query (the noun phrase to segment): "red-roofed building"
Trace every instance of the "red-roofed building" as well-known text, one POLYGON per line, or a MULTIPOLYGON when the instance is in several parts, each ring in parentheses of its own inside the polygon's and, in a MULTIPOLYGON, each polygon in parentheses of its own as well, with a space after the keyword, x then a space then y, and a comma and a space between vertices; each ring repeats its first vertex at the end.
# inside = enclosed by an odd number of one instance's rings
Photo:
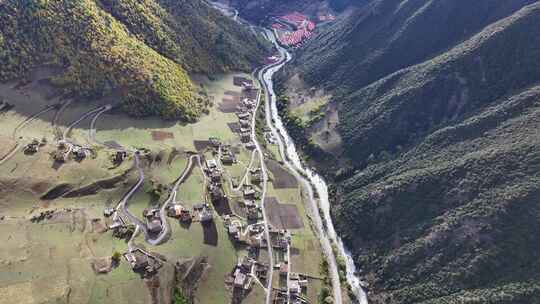
POLYGON ((289 23, 295 26, 297 29, 296 31, 284 33, 279 35, 279 39, 280 43, 286 46, 293 46, 297 45, 301 43, 312 36, 312 31, 314 31, 316 24, 308 19, 308 17, 302 14, 297 12, 293 12, 293 13, 279 17, 283 21, 289 23))

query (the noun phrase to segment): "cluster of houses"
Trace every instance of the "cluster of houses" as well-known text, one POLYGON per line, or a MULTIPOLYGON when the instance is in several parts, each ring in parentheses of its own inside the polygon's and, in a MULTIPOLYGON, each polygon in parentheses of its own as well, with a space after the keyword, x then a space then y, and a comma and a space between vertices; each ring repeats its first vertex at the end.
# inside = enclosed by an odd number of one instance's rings
POLYGON ((292 272, 289 273, 287 267, 281 266, 287 270, 285 271, 280 271, 280 275, 284 280, 288 273, 289 279, 287 285, 287 290, 281 289, 275 290, 273 303, 278 304, 306 304, 310 302, 304 296, 308 286, 308 281, 306 276, 304 275, 292 272))
POLYGON ((282 16, 276 19, 276 23, 273 24, 272 27, 277 30, 283 30, 279 36, 278 39, 280 43, 286 46, 296 46, 300 44, 313 35, 313 32, 316 26, 316 24, 312 21, 305 15, 298 12, 294 12, 289 14, 282 16), (290 32, 284 30, 289 27, 296 29, 290 32))
POLYGON ((297 304, 304 303, 308 303, 304 296, 308 286, 308 281, 306 276, 302 274, 291 272, 288 259, 287 251, 291 241, 291 234, 288 230, 270 229, 269 234, 270 232, 271 245, 275 252, 282 252, 283 260, 276 264, 275 268, 279 270, 279 274, 282 279, 287 281, 286 289, 277 290, 274 299, 274 303, 292 303, 297 304))
POLYGON ((245 209, 246 207, 246 216, 249 222, 250 221, 256 221, 260 219, 262 219, 261 211, 261 207, 257 205, 257 203, 253 200, 247 199, 243 202, 245 209))
POLYGON ((92 149, 73 143, 69 142, 65 140, 59 140, 57 146, 57 150, 53 153, 53 157, 55 161, 60 162, 65 162, 71 158, 76 160, 81 161, 92 154, 92 149))
POLYGON ((251 128, 252 118, 254 114, 257 104, 258 89, 254 88, 252 84, 244 84, 244 94, 246 97, 242 99, 242 101, 237 107, 237 111, 236 113, 239 120, 240 130, 239 129, 241 142, 245 144, 246 148, 250 149, 254 149, 255 145, 251 139, 251 128))
POLYGON ((289 231, 281 229, 282 230, 275 229, 271 227, 270 226, 269 233, 270 234, 272 249, 273 247, 275 251, 276 250, 285 252, 291 241, 291 234, 289 231))
POLYGON ((226 165, 230 165, 236 163, 237 161, 236 157, 234 153, 229 145, 222 145, 221 148, 221 153, 220 160, 222 164, 226 165))
POLYGON ((226 215, 224 218, 224 224, 229 236, 234 242, 243 244, 248 246, 248 250, 253 250, 255 254, 261 246, 264 238, 263 234, 264 230, 264 223, 256 223, 245 226, 241 221, 237 220, 233 220, 230 216, 226 215))
POLYGON ((267 143, 272 145, 277 143, 277 140, 274 135, 270 128, 266 126, 263 130, 263 136, 265 140, 267 143))
MULTIPOLYGON (((207 185, 207 189, 210 196, 211 201, 218 204, 220 203, 222 199, 227 198, 223 190, 222 183, 222 176, 223 172, 218 166, 216 160, 212 159, 206 160, 205 174, 208 176, 210 181, 207 185)), ((222 155, 222 162, 223 160, 223 155, 230 155, 234 158, 234 154, 229 150, 231 149, 226 149, 226 153, 222 155)), ((229 156, 225 159, 230 160, 232 157, 229 156)))
POLYGON ((302 293, 306 290, 308 286, 308 282, 307 277, 301 274, 292 272, 289 275, 289 280, 288 285, 287 287, 290 294, 291 299, 292 303, 308 303, 302 299, 302 293))
POLYGON ((260 196, 260 194, 255 188, 252 184, 246 183, 243 186, 243 195, 245 200, 254 200, 259 198, 260 196))
POLYGON ((261 169, 259 168, 253 168, 251 169, 250 170, 251 182, 254 184, 259 184, 263 182, 263 173, 261 169))
POLYGON ((247 256, 239 257, 237 264, 231 273, 232 284, 234 288, 233 294, 237 297, 242 297, 252 288, 253 282, 256 279, 263 283, 261 284, 266 284, 267 279, 268 267, 266 264, 259 262, 251 257, 247 256))
POLYGON ((209 204, 205 203, 194 204, 192 211, 191 211, 180 203, 175 203, 167 208, 167 215, 174 218, 178 219, 181 223, 190 223, 193 221, 198 221, 202 223, 209 222, 213 221, 213 211, 209 204))
POLYGON ((119 166, 127 157, 128 156, 127 151, 117 151, 111 156, 111 160, 114 165, 119 166))
POLYGON ((194 214, 195 217, 202 223, 211 222, 213 219, 213 211, 209 204, 205 203, 201 203, 193 206, 194 214))
POLYGON ((177 203, 170 206, 169 207, 167 211, 167 215, 170 217, 178 219, 180 222, 184 223, 188 223, 192 222, 193 218, 190 210, 182 205, 182 204, 177 203))

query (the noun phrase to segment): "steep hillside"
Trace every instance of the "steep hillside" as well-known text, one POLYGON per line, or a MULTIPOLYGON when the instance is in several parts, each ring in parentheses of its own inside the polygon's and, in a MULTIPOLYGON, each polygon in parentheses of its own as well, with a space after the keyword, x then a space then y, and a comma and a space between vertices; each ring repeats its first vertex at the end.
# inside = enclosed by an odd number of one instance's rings
POLYGON ((254 62, 260 62, 265 50, 265 46, 262 40, 255 39, 249 30, 240 26, 210 7, 202 1, 147 0, 142 2, 130 1, 101 0, 103 7, 121 22, 125 24, 129 31, 144 41, 148 45, 165 56, 179 63, 190 72, 214 73, 238 69, 246 71, 250 71, 254 62))
POLYGON ((51 80, 66 92, 82 97, 96 98, 114 94, 120 96, 128 112, 134 115, 160 115, 166 118, 177 118, 189 121, 196 119, 204 110, 206 102, 191 82, 187 72, 201 72, 208 73, 238 69, 248 70, 251 64, 261 61, 267 47, 256 39, 249 31, 220 15, 201 1, 176 1, 156 0, 134 1, 83 0, 71 1, 34 1, 6 1, 0 4, 0 59, 4 64, 0 74, 0 81, 24 78, 37 66, 48 65, 62 68, 62 72, 51 80))
POLYGON ((420 64, 394 73, 346 97, 340 110, 342 122, 340 132, 351 157, 358 161, 365 159, 370 155, 384 150, 391 153, 396 152, 446 124, 451 124, 478 111, 506 95, 534 84, 540 80, 540 65, 537 61, 540 57, 540 35, 539 20, 535 20, 536 12, 533 6, 488 27, 475 36, 445 53, 420 64))
MULTIPOLYGON (((361 88, 389 74, 411 65, 419 63, 445 51, 462 41, 469 38, 489 24, 509 15, 525 5, 536 1, 533 0, 521 0, 509 1, 491 0, 469 1, 465 0, 447 1, 427 1, 375 0, 366 7, 355 11, 341 20, 334 26, 326 29, 310 42, 299 53, 293 65, 302 74, 305 81, 312 85, 322 85, 328 88, 350 91, 361 88)), ((288 70, 291 74, 296 71, 288 70)))
POLYGON ((354 251, 357 263, 363 268, 365 276, 371 284, 371 303, 537 303, 540 299, 540 280, 538 263, 540 248, 540 154, 537 148, 540 143, 540 86, 534 86, 502 99, 472 117, 432 133, 407 152, 396 159, 372 165, 351 177, 339 182, 335 212, 337 228, 354 251))
POLYGON ((391 1, 381 0, 353 13, 322 33, 301 50, 285 76, 295 75, 295 83, 301 77, 306 88, 324 86, 333 97, 323 110, 337 109, 339 118, 336 129, 342 139, 344 155, 351 160, 349 167, 333 173, 334 221, 370 285, 370 300, 374 304, 413 303, 431 304, 454 303, 540 303, 540 280, 537 262, 540 250, 540 155, 537 148, 540 144, 540 12, 540 1, 391 1))

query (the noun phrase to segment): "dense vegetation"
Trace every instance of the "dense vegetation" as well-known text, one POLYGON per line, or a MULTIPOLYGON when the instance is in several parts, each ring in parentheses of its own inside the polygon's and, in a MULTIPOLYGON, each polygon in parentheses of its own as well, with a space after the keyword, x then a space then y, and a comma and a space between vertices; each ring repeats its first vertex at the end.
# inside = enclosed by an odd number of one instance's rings
POLYGON ((540 140, 540 1, 413 1, 377 0, 340 21, 320 34, 298 53, 293 65, 283 77, 299 72, 309 85, 324 86, 334 94, 340 117, 339 131, 342 136, 349 166, 336 172, 332 193, 335 205, 332 209, 337 229, 353 252, 371 286, 370 303, 540 303, 540 269, 537 262, 540 257, 540 154, 537 150, 540 140))
POLYGON ((52 79, 53 83, 63 88, 66 93, 71 93, 81 97, 96 98, 112 95, 121 97, 127 111, 134 115, 160 115, 166 118, 177 118, 189 121, 196 119, 206 107, 206 101, 193 85, 186 71, 210 73, 238 69, 248 70, 251 64, 262 60, 266 47, 247 30, 217 13, 201 1, 179 1, 155 0, 135 1, 127 0, 111 1, 107 0, 43 1, 34 0, 21 2, 8 0, 0 4, 0 60, 3 64, 0 74, 0 82, 29 76, 33 68, 44 65, 60 67, 63 71, 52 79))
POLYGON ((367 6, 341 17, 332 27, 326 28, 314 39, 310 40, 306 47, 299 51, 296 58, 297 67, 302 73, 304 80, 310 84, 348 92, 357 90, 405 67, 423 62, 434 56, 471 37, 487 25, 511 14, 525 5, 535 2, 534 0, 522 0, 508 1, 492 0, 470 1, 466 0, 446 1, 425 1, 375 0, 367 6))

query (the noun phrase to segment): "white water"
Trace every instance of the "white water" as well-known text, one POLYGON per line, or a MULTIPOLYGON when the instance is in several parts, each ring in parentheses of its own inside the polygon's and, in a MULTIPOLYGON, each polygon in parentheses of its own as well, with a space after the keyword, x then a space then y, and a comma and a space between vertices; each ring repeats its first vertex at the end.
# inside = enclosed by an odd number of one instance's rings
POLYGON ((329 261, 329 269, 334 289, 334 299, 336 303, 342 303, 341 296, 341 292, 335 285, 339 286, 339 278, 337 274, 337 265, 335 257, 332 250, 331 244, 336 246, 340 255, 346 259, 347 280, 360 304, 366 304, 368 303, 366 294, 360 285, 360 279, 355 275, 356 268, 350 253, 344 246, 342 241, 336 234, 330 214, 330 205, 328 197, 328 188, 326 183, 321 176, 303 164, 297 151, 293 140, 288 134, 284 125, 279 115, 277 108, 275 94, 273 87, 272 76, 287 63, 293 58, 285 49, 278 45, 273 34, 267 30, 266 33, 268 37, 278 49, 281 55, 285 60, 281 63, 262 71, 259 75, 263 77, 267 92, 267 98, 266 109, 267 123, 277 139, 281 155, 284 159, 286 165, 306 187, 315 213, 317 213, 317 205, 322 211, 322 218, 316 214, 314 217, 314 223, 322 234, 321 244, 329 261), (314 189, 319 199, 315 200, 314 189))

